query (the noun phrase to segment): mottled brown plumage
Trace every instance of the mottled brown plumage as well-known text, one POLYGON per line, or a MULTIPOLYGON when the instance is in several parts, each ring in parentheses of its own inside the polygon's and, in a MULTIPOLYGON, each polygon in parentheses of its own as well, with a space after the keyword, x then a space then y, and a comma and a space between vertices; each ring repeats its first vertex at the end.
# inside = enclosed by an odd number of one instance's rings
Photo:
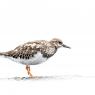
POLYGON ((43 55, 43 57, 47 57, 47 58, 51 56, 55 53, 57 49, 56 46, 51 43, 47 42, 49 41, 39 40, 41 41, 29 42, 28 42, 24 44, 17 47, 13 50, 3 53, 5 56, 9 56, 15 58, 19 58, 17 57, 24 59, 30 59, 28 58, 35 56, 33 55, 37 54, 38 51, 42 53, 43 55))
POLYGON ((53 38, 55 39, 50 40, 52 41, 40 40, 34 41, 25 43, 21 45, 20 45, 14 49, 10 51, 6 52, 0 53, 0 55, 5 57, 8 58, 9 58, 16 61, 17 62, 21 63, 26 65, 26 69, 28 73, 28 75, 30 75, 31 77, 30 69, 29 65, 39 64, 39 63, 43 62, 49 58, 50 57, 54 55, 59 47, 64 46, 62 47, 71 48, 63 44, 63 42, 59 39, 53 38))

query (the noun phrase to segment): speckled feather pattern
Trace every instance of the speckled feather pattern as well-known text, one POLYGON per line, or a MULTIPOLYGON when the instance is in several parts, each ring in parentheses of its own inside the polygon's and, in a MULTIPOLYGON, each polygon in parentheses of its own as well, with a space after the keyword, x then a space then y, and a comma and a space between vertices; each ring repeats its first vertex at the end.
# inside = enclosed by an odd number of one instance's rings
POLYGON ((14 49, 6 52, 0 52, 0 58, 1 56, 5 58, 11 59, 11 60, 16 62, 19 63, 26 65, 27 74, 32 78, 32 74, 30 70, 30 65, 35 65, 40 64, 44 62, 56 53, 57 49, 61 47, 69 48, 71 47, 67 46, 64 44, 63 43, 60 39, 55 38, 49 41, 43 40, 39 40, 25 43, 21 45, 20 45, 14 49))
POLYGON ((47 41, 43 40, 39 40, 41 41, 28 42, 17 47, 13 50, 3 53, 4 56, 7 56, 15 58, 25 59, 29 59, 30 57, 34 57, 35 54, 37 54, 37 52, 42 52, 40 53, 44 56, 42 57, 47 57, 48 58, 55 54, 56 50, 57 50, 55 46, 51 43, 47 41))
MULTIPOLYGON (((10 59, 16 62, 26 65, 34 65, 39 64, 46 61, 48 59, 55 54, 58 48, 61 47, 62 47, 63 43, 60 39, 55 39, 57 38, 53 39, 49 41, 43 40, 39 40, 25 43, 21 45, 20 45, 14 49, 7 52, 2 52, 1 51, 0 56, 2 56, 6 58, 10 59)), ((66 47, 65 44, 64 46, 66 47)))

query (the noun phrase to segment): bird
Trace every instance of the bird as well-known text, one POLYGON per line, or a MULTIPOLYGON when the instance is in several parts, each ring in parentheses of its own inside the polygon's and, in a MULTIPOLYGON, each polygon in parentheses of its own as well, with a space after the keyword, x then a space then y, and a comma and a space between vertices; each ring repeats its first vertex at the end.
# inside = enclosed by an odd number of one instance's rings
POLYGON ((46 61, 54 55, 60 47, 63 47, 71 49, 70 48, 70 47, 62 43, 64 42, 62 40, 57 38, 54 38, 48 41, 46 40, 37 40, 29 42, 27 42, 18 46, 15 48, 9 51, 5 52, 0 52, 0 56, 4 56, 2 57, 7 58, 18 63, 20 63, 24 65, 25 65, 25 66, 28 76, 32 78, 33 76, 31 72, 30 65, 37 65, 42 63, 46 61))

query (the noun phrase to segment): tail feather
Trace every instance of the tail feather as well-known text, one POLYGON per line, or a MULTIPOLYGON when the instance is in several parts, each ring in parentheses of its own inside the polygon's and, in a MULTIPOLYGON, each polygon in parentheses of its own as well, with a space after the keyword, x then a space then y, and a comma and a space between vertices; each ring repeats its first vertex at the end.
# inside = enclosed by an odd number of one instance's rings
POLYGON ((0 52, 0 56, 4 54, 0 52))
POLYGON ((0 56, 6 56, 6 53, 4 52, 0 52, 0 56))

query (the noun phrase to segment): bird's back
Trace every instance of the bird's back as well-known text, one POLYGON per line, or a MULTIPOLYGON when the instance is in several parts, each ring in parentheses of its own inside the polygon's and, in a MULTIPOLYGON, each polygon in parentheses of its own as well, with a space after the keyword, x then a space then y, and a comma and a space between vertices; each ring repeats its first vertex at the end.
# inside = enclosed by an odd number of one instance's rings
POLYGON ((13 50, 3 53, 5 57, 6 56, 8 58, 9 58, 15 61, 19 62, 23 64, 26 63, 24 64, 29 63, 30 65, 34 64, 32 65, 38 64, 45 61, 50 57, 55 54, 56 50, 57 50, 54 45, 53 45, 47 41, 43 40, 38 40, 40 41, 28 42, 24 44, 20 45, 13 50))

